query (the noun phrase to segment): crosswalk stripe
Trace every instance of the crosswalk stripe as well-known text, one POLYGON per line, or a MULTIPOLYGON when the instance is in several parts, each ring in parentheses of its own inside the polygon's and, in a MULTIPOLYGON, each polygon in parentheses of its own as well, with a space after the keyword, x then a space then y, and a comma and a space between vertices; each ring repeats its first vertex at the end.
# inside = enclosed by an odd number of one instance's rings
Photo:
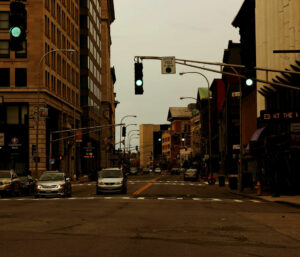
POLYGON ((234 199, 234 202, 244 202, 242 200, 234 199))

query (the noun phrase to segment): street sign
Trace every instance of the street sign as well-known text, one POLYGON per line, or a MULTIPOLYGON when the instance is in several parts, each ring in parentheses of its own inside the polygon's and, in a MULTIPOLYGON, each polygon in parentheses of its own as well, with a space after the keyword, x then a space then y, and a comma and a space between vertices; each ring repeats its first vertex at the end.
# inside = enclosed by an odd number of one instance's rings
POLYGON ((161 64, 162 74, 176 74, 175 57, 162 57, 161 64))
POLYGON ((77 143, 81 143, 82 141, 82 131, 83 130, 79 129, 75 131, 75 142, 77 143))

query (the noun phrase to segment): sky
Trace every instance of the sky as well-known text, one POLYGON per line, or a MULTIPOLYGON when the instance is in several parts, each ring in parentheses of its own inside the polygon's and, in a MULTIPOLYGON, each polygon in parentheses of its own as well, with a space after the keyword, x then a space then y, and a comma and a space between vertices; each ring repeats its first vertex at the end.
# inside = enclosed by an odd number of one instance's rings
MULTIPOLYGON (((234 28, 231 24, 238 12, 244 0, 118 0, 114 0, 115 14, 115 20, 111 26, 111 36, 112 40, 111 53, 111 65, 115 67, 117 81, 115 85, 116 100, 120 102, 116 110, 116 124, 126 115, 136 115, 138 118, 124 118, 126 125, 131 123, 144 124, 168 124, 167 117, 169 107, 183 107, 194 101, 193 99, 179 100, 181 96, 197 97, 197 87, 208 87, 205 78, 198 74, 187 74, 181 77, 178 72, 191 71, 197 71, 203 73, 211 83, 214 78, 220 78, 219 74, 180 65, 176 65, 176 74, 161 74, 161 62, 157 60, 143 60, 144 95, 134 95, 134 56, 174 56, 178 59, 217 62, 222 62, 224 50, 228 47, 228 41, 239 42, 240 38, 238 28, 234 28)), ((116 129, 116 141, 119 141, 119 129, 116 129)), ((138 129, 138 127, 130 126, 128 130, 138 129)), ((134 145, 134 139, 131 144, 134 145)))

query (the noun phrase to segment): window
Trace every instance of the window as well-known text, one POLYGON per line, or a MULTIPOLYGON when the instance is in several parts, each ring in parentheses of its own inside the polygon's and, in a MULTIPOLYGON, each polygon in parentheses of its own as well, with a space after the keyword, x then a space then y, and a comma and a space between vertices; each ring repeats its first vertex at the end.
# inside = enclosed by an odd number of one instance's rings
POLYGON ((0 76, 1 80, 0 87, 9 87, 10 85, 10 69, 8 68, 0 68, 0 76))
POLYGON ((8 58, 10 57, 9 42, 8 40, 0 40, 0 58, 8 58))
POLYGON ((27 87, 27 69, 25 68, 16 68, 15 71, 15 86, 18 87, 27 87))
POLYGON ((0 12, 0 29, 9 29, 9 12, 0 12))
POLYGON ((19 109, 17 105, 13 105, 15 106, 7 106, 7 111, 6 120, 7 124, 13 125, 18 124, 19 124, 19 109))
POLYGON ((26 58, 27 56, 27 41, 23 41, 22 43, 22 47, 23 49, 19 51, 16 51, 15 53, 15 57, 18 58, 26 58))

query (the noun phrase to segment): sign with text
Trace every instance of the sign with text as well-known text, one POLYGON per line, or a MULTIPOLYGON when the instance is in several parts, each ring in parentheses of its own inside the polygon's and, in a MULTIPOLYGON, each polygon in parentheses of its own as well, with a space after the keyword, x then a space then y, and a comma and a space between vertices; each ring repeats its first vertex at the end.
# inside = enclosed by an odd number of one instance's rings
POLYGON ((85 152, 83 157, 86 159, 93 159, 94 157, 93 151, 95 147, 93 147, 91 142, 88 142, 86 147, 82 147, 84 148, 84 152, 85 152))
POLYGON ((300 120, 300 112, 295 111, 279 112, 275 112, 261 111, 261 116, 260 116, 262 120, 267 121, 282 121, 286 120, 289 121, 296 120, 300 120))
POLYGON ((82 131, 83 130, 79 129, 75 131, 75 142, 77 143, 81 143, 82 141, 82 131))
POLYGON ((175 58, 176 57, 162 57, 161 64, 162 74, 174 74, 176 73, 175 58))

